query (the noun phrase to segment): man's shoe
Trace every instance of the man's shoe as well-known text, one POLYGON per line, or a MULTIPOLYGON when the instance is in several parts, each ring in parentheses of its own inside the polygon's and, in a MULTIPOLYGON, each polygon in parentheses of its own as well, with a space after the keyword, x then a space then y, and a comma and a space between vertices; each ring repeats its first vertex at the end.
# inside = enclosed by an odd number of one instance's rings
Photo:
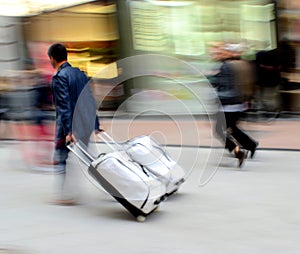
POLYGON ((253 158, 259 144, 258 142, 255 142, 255 144, 254 148, 250 150, 250 158, 252 159, 253 158))
POLYGON ((239 161, 238 166, 238 167, 242 167, 242 166, 247 155, 247 153, 243 150, 240 149, 235 155, 235 156, 238 160, 239 161))
POLYGON ((73 199, 55 199, 57 200, 54 200, 50 203, 54 205, 69 206, 73 206, 79 204, 73 199))

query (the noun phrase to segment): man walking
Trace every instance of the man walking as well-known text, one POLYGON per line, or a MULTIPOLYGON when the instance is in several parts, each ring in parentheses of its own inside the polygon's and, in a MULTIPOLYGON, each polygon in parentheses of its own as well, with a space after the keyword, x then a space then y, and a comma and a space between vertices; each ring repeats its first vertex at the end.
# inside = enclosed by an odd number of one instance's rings
MULTIPOLYGON (((52 79, 52 88, 54 105, 56 110, 56 127, 55 140, 54 163, 56 171, 58 174, 57 178, 58 184, 59 197, 53 203, 64 205, 72 205, 76 203, 73 198, 67 196, 64 189, 66 172, 66 163, 69 151, 66 145, 69 142, 76 142, 76 138, 84 139, 84 143, 88 143, 88 138, 91 134, 92 130, 82 128, 81 133, 77 131, 76 136, 74 135, 72 123, 76 104, 80 95, 88 82, 88 76, 79 69, 71 66, 67 58, 68 56, 66 47, 62 44, 56 43, 48 48, 48 54, 51 64, 56 71, 52 79)), ((95 112, 95 120, 94 127, 95 131, 99 131, 99 122, 95 112)), ((87 100, 93 100, 92 95, 87 100)), ((94 119, 93 115, 91 119, 94 119)))

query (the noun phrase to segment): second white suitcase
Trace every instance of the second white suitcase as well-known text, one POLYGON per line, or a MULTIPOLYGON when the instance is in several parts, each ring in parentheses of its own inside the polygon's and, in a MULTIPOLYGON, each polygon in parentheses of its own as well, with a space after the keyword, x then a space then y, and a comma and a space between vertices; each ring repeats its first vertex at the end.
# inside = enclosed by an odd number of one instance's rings
POLYGON ((166 151, 164 151, 160 144, 155 141, 155 140, 148 136, 140 136, 126 142, 123 146, 125 151, 129 155, 131 159, 137 162, 155 175, 163 181, 166 185, 167 195, 171 195, 173 193, 177 191, 180 186, 185 180, 185 172, 169 155, 166 151))

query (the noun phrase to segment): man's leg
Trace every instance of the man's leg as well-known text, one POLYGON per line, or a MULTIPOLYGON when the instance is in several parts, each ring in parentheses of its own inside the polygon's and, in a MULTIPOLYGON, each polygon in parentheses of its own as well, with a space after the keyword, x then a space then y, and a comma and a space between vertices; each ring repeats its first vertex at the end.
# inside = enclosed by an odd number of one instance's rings
POLYGON ((218 136, 221 140, 223 144, 224 144, 226 149, 228 149, 229 152, 232 152, 236 146, 235 142, 230 138, 230 135, 227 130, 228 128, 227 124, 228 120, 227 117, 229 117, 227 113, 225 112, 218 112, 217 114, 216 125, 215 129, 218 136))
POLYGON ((65 184, 67 183, 66 174, 67 174, 66 170, 68 154, 68 148, 64 145, 59 146, 61 147, 56 147, 54 154, 54 163, 55 177, 54 181, 55 187, 54 185, 55 191, 55 198, 54 203, 60 205, 73 205, 76 203, 75 202, 71 194, 71 192, 69 186, 65 184))
POLYGON ((228 142, 228 149, 232 149, 230 150, 233 151, 235 156, 239 161, 239 166, 240 168, 243 164, 244 160, 247 156, 247 152, 243 150, 240 146, 241 144, 234 134, 236 133, 237 127, 237 123, 239 115, 239 112, 225 112, 225 116, 226 120, 228 137, 227 140, 229 140, 232 138, 231 142, 228 142))

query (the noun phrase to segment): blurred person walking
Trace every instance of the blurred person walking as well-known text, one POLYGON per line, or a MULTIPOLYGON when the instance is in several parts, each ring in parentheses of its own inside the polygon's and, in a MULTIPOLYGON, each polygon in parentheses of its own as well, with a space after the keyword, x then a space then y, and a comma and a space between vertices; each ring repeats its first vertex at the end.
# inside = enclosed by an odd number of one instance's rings
POLYGON ((259 143, 256 141, 239 128, 238 124, 242 113, 246 108, 242 99, 242 95, 236 82, 236 77, 235 72, 236 70, 230 62, 231 60, 235 60, 239 57, 236 52, 228 45, 221 44, 214 47, 212 54, 212 59, 221 63, 219 70, 211 79, 211 83, 215 88, 221 104, 219 111, 216 115, 216 123, 215 130, 217 135, 225 145, 225 148, 231 153, 233 152, 234 156, 238 159, 238 166, 241 167, 247 157, 248 151, 250 151, 250 157, 253 158, 259 143))
POLYGON ((272 112, 278 111, 280 107, 280 100, 278 90, 281 81, 282 59, 283 59, 282 54, 278 48, 270 50, 262 50, 256 53, 256 60, 255 60, 257 71, 257 87, 256 110, 266 110, 272 112))
MULTIPOLYGON (((56 179, 58 196, 53 203, 63 205, 74 205, 76 202, 69 192, 71 190, 66 190, 66 168, 68 155, 69 151, 66 144, 69 142, 76 142, 76 139, 81 139, 86 145, 93 130, 99 131, 99 122, 95 112, 95 124, 92 123, 92 129, 86 127, 85 123, 80 123, 81 130, 76 130, 76 136, 75 138, 72 122, 76 104, 80 95, 88 82, 88 78, 85 73, 76 67, 72 67, 68 61, 68 56, 66 47, 62 44, 56 43, 48 48, 48 54, 51 64, 56 71, 52 78, 52 84, 51 84, 53 96, 53 100, 56 112, 55 148, 54 153, 54 165, 57 175, 56 179)), ((90 91, 89 101, 85 104, 89 103, 94 99, 90 91)), ((84 111, 87 109, 81 109, 84 111)))

